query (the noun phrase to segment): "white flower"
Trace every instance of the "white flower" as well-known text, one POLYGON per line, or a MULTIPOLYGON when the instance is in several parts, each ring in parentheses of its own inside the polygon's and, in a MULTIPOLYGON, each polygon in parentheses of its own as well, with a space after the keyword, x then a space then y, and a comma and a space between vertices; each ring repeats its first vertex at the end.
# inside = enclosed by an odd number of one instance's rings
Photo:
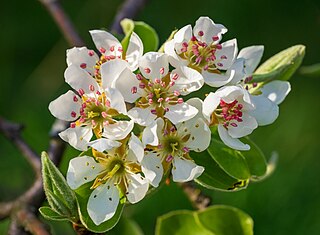
POLYGON ((250 146, 241 142, 238 138, 240 138, 251 134, 254 129, 257 128, 258 124, 256 120, 250 113, 255 107, 252 102, 250 96, 248 92, 240 86, 227 86, 219 89, 214 93, 211 92, 205 99, 203 103, 203 115, 211 125, 218 125, 218 132, 222 141, 228 146, 235 149, 240 150, 249 150, 250 146))
POLYGON ((203 77, 196 71, 187 67, 180 67, 175 69, 169 73, 169 66, 168 57, 166 54, 154 52, 148 52, 139 61, 139 67, 141 74, 136 75, 132 73, 125 62, 119 60, 106 63, 101 66, 101 73, 103 77, 108 77, 102 85, 109 87, 113 87, 117 89, 123 94, 125 101, 131 103, 135 103, 135 107, 128 111, 128 115, 136 122, 142 126, 146 126, 150 124, 158 117, 163 117, 167 118, 174 124, 190 119, 197 114, 198 110, 184 102, 180 95, 186 95, 201 88, 203 84, 203 77))
POLYGON ((219 44, 223 34, 227 32, 227 30, 222 24, 215 24, 209 17, 201 17, 197 20, 193 30, 190 24, 180 29, 174 36, 174 38, 165 44, 165 51, 170 57, 170 62, 173 66, 178 67, 182 65, 192 68, 200 72, 204 78, 205 83, 214 87, 219 87, 226 84, 233 78, 235 71, 232 66, 237 54, 237 43, 235 38, 221 44, 219 44))
POLYGON ((130 203, 136 203, 143 199, 147 192, 148 191, 149 183, 148 179, 142 174, 143 171, 139 162, 144 158, 144 150, 142 144, 137 137, 132 134, 129 140, 122 144, 122 146, 110 150, 105 153, 93 151, 95 157, 84 156, 73 158, 69 163, 67 174, 67 182, 72 189, 76 189, 82 185, 89 182, 93 182, 91 188, 93 190, 88 200, 87 210, 90 217, 96 225, 98 225, 112 218, 116 212, 120 199, 120 195, 124 195, 130 203))
POLYGON ((141 40, 137 34, 133 32, 130 38, 127 50, 124 53, 121 43, 111 34, 105 31, 101 30, 91 30, 90 33, 96 47, 101 54, 100 59, 97 53, 84 47, 75 47, 71 49, 67 50, 67 62, 68 66, 73 65, 73 69, 83 70, 90 74, 94 78, 100 83, 101 79, 100 68, 103 63, 117 59, 125 60, 128 64, 128 67, 133 71, 137 70, 138 64, 138 59, 142 56, 143 52, 143 44, 141 40))
POLYGON ((229 84, 239 84, 246 88, 251 95, 251 100, 255 107, 256 108, 249 113, 254 116, 260 126, 271 124, 275 121, 279 114, 279 109, 278 105, 283 101, 291 89, 290 83, 286 81, 280 81, 276 80, 265 84, 258 84, 252 81, 252 76, 257 67, 260 62, 264 50, 264 46, 251 46, 242 49, 239 53, 237 61, 234 64, 237 71, 235 76, 229 84))
POLYGON ((260 126, 268 125, 274 122, 277 118, 279 114, 279 109, 278 105, 283 101, 291 89, 290 83, 286 81, 275 80, 268 83, 264 85, 260 88, 261 94, 259 95, 251 95, 251 99, 255 107, 256 108, 249 113, 254 116, 260 126))
POLYGON ((144 160, 149 160, 150 162, 148 166, 151 168, 152 163, 157 163, 162 162, 163 168, 159 169, 158 175, 158 179, 162 177, 162 174, 167 172, 171 168, 172 175, 175 182, 185 182, 193 180, 202 174, 205 169, 201 166, 196 165, 189 155, 189 151, 201 152, 208 148, 209 144, 210 144, 211 134, 210 130, 202 118, 192 119, 188 121, 180 123, 175 126, 166 120, 158 118, 153 124, 145 128, 142 140, 149 151, 147 151, 144 160))
POLYGON ((82 151, 86 150, 88 146, 92 146, 98 150, 103 151, 119 145, 116 141, 124 138, 129 134, 132 129, 134 124, 132 120, 131 121, 121 120, 119 121, 114 118, 121 114, 127 114, 124 100, 120 92, 112 88, 103 89, 98 84, 89 74, 84 71, 79 70, 72 65, 65 71, 65 77, 66 81, 77 93, 70 90, 53 101, 49 105, 50 112, 57 118, 63 120, 72 122, 69 128, 59 134, 62 139, 68 142, 75 148, 82 151), (94 141, 90 142, 93 132, 98 139, 94 141), (105 136, 108 140, 100 137, 105 136))

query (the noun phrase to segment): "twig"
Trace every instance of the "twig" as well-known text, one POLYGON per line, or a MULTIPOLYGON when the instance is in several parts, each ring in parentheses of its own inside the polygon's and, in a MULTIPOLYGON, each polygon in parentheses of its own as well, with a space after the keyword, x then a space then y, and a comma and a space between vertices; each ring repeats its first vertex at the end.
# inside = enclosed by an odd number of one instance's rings
POLYGON ((113 31, 119 34, 124 34, 120 25, 120 21, 125 18, 129 18, 133 19, 138 13, 146 4, 148 0, 126 0, 122 5, 120 9, 116 15, 113 23, 111 27, 111 31, 113 31))
POLYGON ((21 137, 20 133, 23 128, 22 125, 13 123, 5 120, 4 119, 0 117, 0 130, 5 136, 7 138, 13 142, 23 155, 29 162, 35 171, 36 172, 40 170, 40 165, 39 156, 25 143, 21 137))
POLYGON ((180 185, 191 202, 194 208, 200 210, 202 210, 210 206, 212 201, 210 197, 204 194, 200 189, 196 187, 195 183, 191 181, 183 183, 180 184, 180 185))
POLYGON ((69 17, 66 14, 62 8, 59 1, 57 0, 39 0, 42 5, 46 8, 51 15, 53 19, 54 19, 60 30, 64 36, 64 38, 68 41, 69 45, 74 46, 83 46, 84 44, 83 40, 81 38, 75 29, 75 28, 69 17))

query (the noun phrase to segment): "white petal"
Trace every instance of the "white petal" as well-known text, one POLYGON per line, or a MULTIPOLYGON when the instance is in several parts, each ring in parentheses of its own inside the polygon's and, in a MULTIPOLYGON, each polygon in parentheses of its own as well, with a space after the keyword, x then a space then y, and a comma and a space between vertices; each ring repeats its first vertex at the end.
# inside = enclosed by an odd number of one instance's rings
POLYGON ((75 65, 71 65, 65 70, 64 75, 66 81, 71 87, 77 91, 79 91, 79 89, 83 89, 85 93, 92 93, 91 89, 89 88, 93 86, 93 87, 95 91, 99 90, 99 86, 94 78, 90 75, 84 70, 80 68, 79 68, 75 65))
POLYGON ((180 133, 180 131, 191 134, 188 140, 185 144, 188 148, 197 152, 201 152, 208 148, 210 143, 211 137, 211 132, 208 126, 201 117, 198 119, 193 121, 193 120, 186 121, 184 125, 181 125, 177 127, 180 133))
POLYGON ((212 37, 215 36, 219 37, 218 38, 218 40, 214 41, 214 42, 218 43, 221 39, 223 34, 227 32, 227 30, 224 26, 220 24, 216 24, 208 17, 200 17, 196 22, 196 23, 193 29, 193 33, 195 37, 199 40, 208 44, 212 43, 213 41, 212 37), (203 32, 203 36, 199 36, 199 32, 201 31, 203 32))
POLYGON ((199 119, 197 118, 202 118, 204 119, 202 108, 203 106, 203 102, 200 98, 196 97, 195 97, 193 98, 192 98, 186 101, 186 103, 198 109, 198 111, 199 111, 195 117, 192 118, 195 120, 199 119))
POLYGON ((245 112, 243 112, 242 120, 244 121, 240 122, 234 121, 237 125, 236 127, 229 125, 228 128, 228 134, 233 138, 240 138, 248 135, 252 133, 252 131, 258 127, 258 124, 255 118, 249 115, 245 112))
POLYGON ((270 100, 275 103, 279 105, 281 103, 282 103, 285 98, 291 90, 291 86, 289 82, 285 81, 276 80, 269 83, 268 83, 261 88, 262 94, 270 100))
POLYGON ((136 136, 132 133, 128 144, 129 148, 134 154, 139 163, 140 162, 143 160, 144 156, 144 148, 141 142, 137 136, 136 136))
POLYGON ((232 80, 229 81, 228 85, 234 85, 238 84, 241 80, 246 79, 244 78, 248 75, 245 72, 245 60, 243 58, 239 58, 235 60, 233 64, 230 68, 229 70, 232 71, 233 69, 234 73, 234 76, 233 74, 232 80))
POLYGON ((131 121, 117 121, 116 123, 107 125, 104 128, 102 135, 103 136, 109 139, 114 140, 121 140, 125 138, 131 131, 133 128, 134 124, 133 120, 129 120, 131 121))
POLYGON ((129 44, 126 53, 126 59, 129 64, 132 71, 135 71, 138 67, 138 62, 139 58, 143 55, 143 44, 139 36, 134 32, 132 32, 129 42, 129 44))
POLYGON ((136 123, 142 126, 147 126, 151 124, 156 118, 157 116, 151 113, 151 108, 141 109, 143 108, 134 107, 128 111, 128 116, 136 123))
POLYGON ((218 69, 226 70, 230 68, 234 61, 236 57, 238 50, 237 45, 237 41, 236 39, 232 39, 221 44, 222 48, 221 49, 216 51, 215 56, 216 56, 215 65, 216 65, 218 69))
POLYGON ((111 182, 101 185, 94 190, 91 194, 88 201, 87 208, 88 213, 93 222, 97 225, 99 225, 104 222, 112 218, 114 215, 117 209, 119 202, 119 191, 111 182))
POLYGON ((220 87, 227 84, 228 83, 234 78, 235 74, 236 71, 233 69, 229 69, 231 70, 228 70, 224 73, 219 74, 215 73, 208 72, 206 71, 202 71, 203 79, 204 77, 204 82, 210 86, 215 87, 220 87))
POLYGON ((144 158, 141 164, 142 164, 142 172, 144 173, 145 177, 153 187, 158 187, 163 175, 163 168, 160 157, 159 156, 158 158, 156 153, 149 152, 144 158))
POLYGON ((149 186, 148 180, 143 177, 139 174, 129 174, 131 175, 127 175, 128 181, 128 185, 127 198, 130 203, 136 203, 143 199, 146 194, 148 190, 149 186))
POLYGON ((69 128, 59 134, 59 135, 63 140, 67 142, 73 147, 81 151, 86 151, 88 146, 88 144, 91 139, 93 135, 91 128, 92 127, 85 126, 87 127, 81 127, 69 128))
POLYGON ((250 75, 253 74, 253 73, 260 62, 261 59, 263 54, 264 48, 264 46, 260 45, 262 46, 252 46, 244 48, 239 52, 238 58, 242 58, 245 59, 245 70, 246 74, 250 75))
POLYGON ((225 102, 230 103, 243 97, 244 95, 244 90, 242 87, 238 86, 226 86, 217 90, 216 93, 219 97, 225 101, 225 102))
POLYGON ((109 55, 121 56, 122 54, 123 53, 118 50, 120 47, 122 50, 122 46, 120 43, 117 38, 116 38, 111 34, 105 31, 101 30, 91 30, 90 33, 95 45, 98 50, 102 53, 101 48, 107 50, 102 54, 109 55), (113 46, 114 47, 114 51, 113 52, 110 50, 113 46))
POLYGON ((123 97, 126 102, 133 103, 141 96, 141 90, 139 87, 139 81, 131 70, 127 68, 128 69, 123 70, 121 74, 119 76, 114 82, 114 87, 119 90, 123 97))
POLYGON ((231 148, 238 150, 249 150, 250 148, 251 147, 247 144, 242 143, 239 139, 235 138, 233 138, 230 136, 225 128, 222 124, 219 124, 218 127, 218 132, 221 139, 224 143, 226 145, 230 147, 231 148))
POLYGON ((80 113, 81 103, 74 100, 74 96, 76 99, 80 99, 75 93, 70 90, 64 94, 60 96, 49 104, 49 109, 53 116, 54 116, 59 119, 66 121, 71 121, 75 120, 79 117, 80 113))
POLYGON ((257 95, 259 96, 251 96, 252 102, 254 103, 255 109, 250 111, 250 115, 254 116, 260 126, 268 125, 274 122, 277 118, 279 114, 279 109, 278 105, 270 100, 266 97, 262 95, 257 95))
POLYGON ((129 69, 130 71, 128 63, 126 61, 118 59, 114 59, 116 60, 113 60, 103 63, 100 68, 100 71, 102 79, 102 87, 105 89, 109 87, 114 88, 114 82, 118 79, 120 75, 124 70, 129 69))
POLYGON ((95 149, 99 151, 99 152, 103 152, 107 150, 121 146, 121 143, 116 141, 103 138, 100 138, 93 141, 89 142, 88 146, 90 146, 95 149))
POLYGON ((85 47, 77 48, 79 47, 73 47, 75 48, 68 49, 67 52, 67 63, 69 67, 72 64, 78 67, 79 68, 81 68, 88 72, 92 74, 94 74, 96 62, 100 59, 99 58, 95 52, 91 50, 89 50, 85 47))
POLYGON ((171 87, 172 90, 179 90, 181 95, 186 95, 194 91, 198 90, 203 86, 204 82, 202 75, 197 71, 188 67, 184 66, 181 66, 176 69, 175 69, 171 72, 170 77, 172 77, 176 75, 177 74, 178 75, 178 79, 173 82, 175 82, 174 86, 171 87))
POLYGON ((160 118, 158 119, 150 124, 151 125, 146 126, 144 130, 143 129, 142 137, 142 141, 145 147, 147 145, 158 146, 159 144, 159 139, 157 133, 158 126, 157 121, 159 120, 163 120, 160 118))
POLYGON ((163 116, 169 119, 173 124, 176 124, 180 122, 186 121, 192 118, 198 113, 198 109, 186 103, 182 103, 182 104, 171 105, 167 108, 169 108, 169 111, 163 116))
POLYGON ((139 61, 139 65, 140 71, 144 77, 149 78, 147 79, 153 80, 157 78, 161 78, 168 74, 169 68, 168 56, 166 54, 157 52, 148 52, 141 57, 139 61))
POLYGON ((110 101, 110 107, 114 109, 123 114, 127 114, 126 107, 123 96, 121 94, 117 89, 111 88, 107 88, 106 91, 108 100, 110 101))
POLYGON ((93 157, 85 156, 80 156, 82 157, 77 157, 70 160, 68 169, 66 177, 68 185, 72 188, 70 189, 76 189, 82 185, 89 182, 93 180, 98 176, 100 172, 104 170, 104 167, 100 164, 95 161, 93 157))
POLYGON ((170 64, 174 66, 174 67, 178 67, 183 65, 187 66, 188 65, 188 61, 186 60, 184 60, 179 56, 177 54, 174 47, 175 43, 175 42, 173 39, 165 43, 164 50, 167 55, 169 55, 168 59, 170 64))
POLYGON ((203 115, 210 124, 211 118, 211 116, 214 111, 218 106, 220 104, 220 100, 221 98, 216 93, 210 92, 208 96, 204 99, 202 109, 203 115))
POLYGON ((172 170, 173 180, 175 182, 185 182, 193 180, 198 177, 203 173, 204 169, 204 167, 196 165, 193 161, 185 159, 180 158, 178 157, 174 157, 173 162, 173 166, 172 170))
POLYGON ((174 36, 174 49, 177 54, 178 54, 182 53, 181 48, 182 50, 182 45, 185 41, 185 43, 189 43, 190 40, 192 36, 192 29, 191 25, 187 25, 185 26, 179 30, 177 32, 174 36))

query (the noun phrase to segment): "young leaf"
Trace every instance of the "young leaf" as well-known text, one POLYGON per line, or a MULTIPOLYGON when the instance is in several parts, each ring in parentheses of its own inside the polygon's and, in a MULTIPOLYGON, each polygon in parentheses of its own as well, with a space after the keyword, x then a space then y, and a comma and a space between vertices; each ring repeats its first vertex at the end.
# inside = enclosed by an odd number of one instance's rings
POLYGON ((143 233, 141 229, 138 224, 134 221, 130 219, 122 217, 119 222, 113 229, 108 232, 108 235, 143 235, 143 233))
POLYGON ((177 235, 195 235, 193 234, 206 235, 253 235, 253 222, 250 216, 238 209, 228 206, 216 205, 201 211, 195 211, 195 212, 183 210, 184 211, 174 211, 162 216, 157 219, 156 230, 155 234, 158 235, 174 234, 177 235))
POLYGON ((60 215, 68 217, 71 221, 78 221, 77 205, 76 198, 74 193, 68 185, 65 179, 61 173, 48 157, 47 153, 43 152, 41 157, 42 163, 42 173, 44 186, 44 190, 48 200, 49 204, 53 210, 60 213, 60 215))
POLYGON ((250 178, 250 172, 247 164, 243 156, 240 152, 240 151, 235 150, 228 147, 220 141, 212 137, 211 142, 209 147, 207 150, 210 155, 219 165, 222 169, 232 177, 233 177, 240 180, 245 180, 250 178))
POLYGON ((157 34, 155 30, 149 25, 141 21, 133 21, 129 19, 125 18, 120 23, 122 27, 125 34, 125 36, 121 43, 122 43, 123 48, 125 52, 126 51, 128 47, 129 40, 132 33, 133 32, 137 33, 138 37, 139 36, 143 43, 144 47, 144 53, 151 51, 155 51, 158 49, 159 43, 159 39, 157 34))
POLYGON ((121 216, 124 206, 124 204, 119 203, 117 210, 114 216, 110 219, 97 226, 92 220, 89 215, 87 211, 87 206, 89 197, 92 191, 90 188, 92 184, 93 183, 87 183, 75 190, 78 204, 78 209, 81 223, 90 231, 94 232, 95 233, 103 233, 108 231, 112 229, 118 222, 121 216))
POLYGON ((61 221, 65 221, 69 220, 69 218, 61 215, 49 207, 41 207, 40 206, 39 211, 44 218, 50 220, 61 221))
POLYGON ((190 154, 197 164, 205 167, 205 171, 195 180, 195 182, 206 188, 211 189, 226 191, 237 191, 246 187, 247 181, 245 180, 239 180, 232 177, 223 170, 211 157, 208 152, 205 151, 200 153, 192 152, 190 154))
POLYGON ((241 141, 246 144, 250 145, 250 150, 241 152, 242 156, 244 157, 247 164, 248 165, 251 176, 251 177, 256 179, 265 175, 267 171, 267 165, 265 157, 263 153, 259 147, 252 141, 247 137, 248 138, 242 138, 241 141))
POLYGON ((274 80, 287 80, 291 77, 301 64, 305 54, 305 45, 295 45, 278 53, 270 58, 261 65, 254 73, 252 82, 268 82, 274 80))

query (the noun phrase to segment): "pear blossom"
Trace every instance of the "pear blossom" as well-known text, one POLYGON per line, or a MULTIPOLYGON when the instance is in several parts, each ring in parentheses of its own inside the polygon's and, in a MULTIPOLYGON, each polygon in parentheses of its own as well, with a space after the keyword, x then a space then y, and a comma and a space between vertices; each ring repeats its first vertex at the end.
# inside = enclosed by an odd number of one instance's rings
POLYGON ((112 218, 116 212, 118 206, 120 202, 120 197, 124 196, 131 203, 137 203, 145 197, 149 187, 149 182, 146 177, 139 162, 144 158, 144 150, 141 142, 133 133, 130 138, 126 138, 122 145, 109 150, 105 152, 101 152, 93 151, 94 157, 88 156, 82 156, 74 158, 69 162, 69 165, 66 178, 69 185, 74 190, 87 183, 92 181, 92 192, 88 199, 87 208, 88 213, 93 222, 98 225, 112 218))
POLYGON ((222 39, 222 35, 228 31, 222 24, 215 24, 209 17, 201 17, 197 20, 193 30, 191 25, 188 25, 182 28, 174 35, 173 39, 167 42, 164 49, 166 54, 170 55, 170 62, 173 66, 178 67, 182 65, 187 66, 200 72, 208 85, 215 87, 219 87, 224 85, 231 81, 235 75, 236 70, 232 67, 238 51, 236 38, 220 44, 220 40, 222 39))
POLYGON ((221 139, 227 146, 239 150, 249 150, 250 146, 241 142, 238 138, 240 138, 251 134, 254 129, 257 128, 258 124, 255 118, 250 112, 255 109, 255 107, 251 100, 250 94, 242 86, 226 86, 219 89, 215 92, 211 92, 205 99, 203 103, 203 109, 202 111, 204 116, 210 125, 218 125, 218 132, 221 139))
POLYGON ((211 132, 210 130, 202 118, 192 119, 178 124, 174 126, 169 121, 158 118, 153 124, 145 128, 142 139, 147 149, 144 160, 149 160, 147 167, 152 168, 152 164, 161 162, 163 167, 163 172, 161 172, 162 168, 160 168, 158 173, 159 177, 164 173, 165 173, 171 168, 171 172, 173 177, 173 181, 178 182, 185 182, 190 181, 200 176, 204 172, 204 167, 198 165, 190 158, 189 153, 191 151, 201 152, 208 148, 211 138, 211 132))
POLYGON ((65 73, 65 77, 66 81, 73 89, 77 91, 76 93, 70 90, 53 101, 49 105, 50 112, 57 118, 71 123, 69 128, 58 135, 76 149, 84 151, 89 145, 101 151, 120 145, 117 141, 126 137, 132 129, 134 124, 132 120, 116 120, 120 114, 126 115, 127 113, 124 100, 120 92, 112 88, 103 89, 99 85, 86 71, 72 70, 75 65, 71 65, 65 73), (94 133, 98 140, 91 141, 94 133))
POLYGON ((101 72, 102 76, 107 77, 103 86, 116 88, 122 93, 126 102, 135 103, 135 107, 128 111, 128 115, 138 124, 144 126, 150 125, 157 117, 168 118, 174 124, 190 119, 196 115, 198 110, 185 102, 181 96, 186 95, 201 88, 203 84, 203 79, 200 73, 187 67, 178 67, 169 73, 169 66, 168 57, 165 53, 149 52, 139 59, 139 68, 141 73, 135 74, 131 72, 126 63, 120 60, 111 61, 101 66, 101 72))
POLYGON ((86 47, 75 47, 67 50, 67 65, 69 66, 73 65, 73 69, 83 70, 90 74, 100 84, 101 80, 100 68, 102 64, 115 59, 120 59, 125 61, 128 63, 128 67, 133 71, 137 70, 138 64, 138 59, 142 56, 143 52, 143 44, 141 40, 137 34, 133 32, 130 37, 128 47, 125 53, 120 42, 111 34, 105 31, 101 30, 91 30, 90 33, 96 47, 101 55, 100 57, 95 51, 87 49, 86 47))
POLYGON ((260 45, 261 46, 252 46, 244 48, 240 51, 237 60, 234 64, 239 64, 236 75, 228 85, 236 84, 241 85, 247 89, 250 94, 251 100, 256 109, 250 111, 250 115, 254 116, 260 126, 267 125, 273 123, 277 118, 279 114, 279 109, 278 105, 283 101, 291 89, 290 83, 287 81, 281 81, 277 80, 269 82, 265 84, 260 83, 252 82, 253 77, 252 76, 257 67, 260 62, 262 55, 263 55, 264 47, 260 45), (241 73, 241 63, 243 64, 243 69, 241 73))

